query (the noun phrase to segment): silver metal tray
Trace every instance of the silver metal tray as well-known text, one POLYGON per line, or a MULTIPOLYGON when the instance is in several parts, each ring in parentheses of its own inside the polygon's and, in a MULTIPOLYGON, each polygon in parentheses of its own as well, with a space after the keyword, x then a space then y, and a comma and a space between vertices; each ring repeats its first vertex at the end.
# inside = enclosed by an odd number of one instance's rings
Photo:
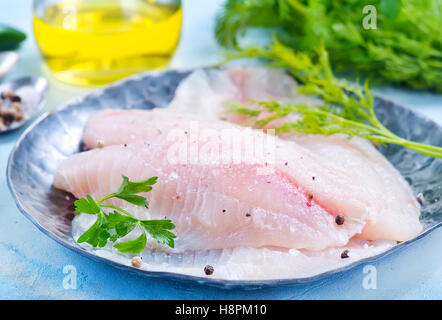
MULTIPOLYGON (((143 73, 112 84, 80 98, 73 100, 42 116, 24 132, 17 142, 10 155, 7 170, 8 185, 19 210, 35 224, 45 234, 70 249, 97 260, 144 275, 177 279, 230 288, 235 287, 257 288, 257 287, 315 281, 321 278, 337 276, 344 271, 363 263, 376 260, 396 250, 400 250, 419 238, 423 237, 442 225, 442 202, 440 202, 442 191, 442 159, 436 159, 410 151, 398 146, 383 146, 379 149, 401 173, 410 184, 415 194, 422 193, 425 200, 422 210, 421 220, 425 227, 423 233, 414 239, 400 244, 379 255, 358 261, 348 266, 307 278, 286 279, 255 281, 236 281, 205 278, 167 272, 149 271, 133 268, 93 254, 78 245, 71 236, 71 221, 73 217, 73 199, 66 201, 67 193, 53 188, 52 184, 58 163, 65 158, 79 151, 81 147, 81 136, 84 125, 89 116, 98 110, 127 108, 131 109, 149 109, 157 107, 165 107, 173 97, 176 88, 180 82, 189 75, 191 71, 164 71, 143 73)), ((442 146, 442 128, 432 121, 419 115, 411 110, 384 99, 376 98, 375 102, 376 112, 383 123, 398 135, 412 140, 442 146)))

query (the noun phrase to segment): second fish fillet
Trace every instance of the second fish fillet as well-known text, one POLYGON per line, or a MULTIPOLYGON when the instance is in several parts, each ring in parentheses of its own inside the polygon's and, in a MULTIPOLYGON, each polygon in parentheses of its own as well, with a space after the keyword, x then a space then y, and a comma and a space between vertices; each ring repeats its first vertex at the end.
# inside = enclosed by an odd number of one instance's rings
MULTIPOLYGON (((291 140, 276 139, 275 154, 276 167, 287 175, 301 188, 335 215, 342 214, 347 217, 364 221, 364 228, 359 237, 368 240, 376 240, 380 239, 402 241, 408 240, 419 234, 422 228, 419 219, 419 207, 408 185, 392 165, 368 142, 362 139, 351 139, 340 136, 306 136, 291 140)), ((92 116, 86 126, 83 138, 88 148, 94 148, 97 140, 103 140, 106 145, 132 143, 138 141, 148 142, 153 138, 162 136, 165 141, 172 130, 190 131, 192 123, 200 124, 200 129, 209 128, 218 130, 242 128, 234 124, 219 120, 211 120, 169 109, 157 109, 152 111, 124 110, 102 112, 92 116)), ((240 129, 245 131, 238 132, 238 137, 246 133, 246 129, 240 129)), ((258 130, 252 131, 262 135, 258 130)), ((197 141, 202 146, 204 142, 197 141)))

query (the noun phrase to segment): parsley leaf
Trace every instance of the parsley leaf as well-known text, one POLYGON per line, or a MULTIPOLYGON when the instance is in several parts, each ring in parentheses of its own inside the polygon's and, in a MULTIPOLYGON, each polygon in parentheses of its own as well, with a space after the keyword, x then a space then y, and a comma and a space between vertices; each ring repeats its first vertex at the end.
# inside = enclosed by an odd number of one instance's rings
POLYGON ((95 247, 103 247, 106 245, 107 241, 111 236, 107 227, 107 217, 104 212, 100 211, 98 214, 97 220, 95 222, 86 232, 81 235, 77 241, 79 243, 87 242, 88 243, 95 247))
POLYGON ((141 220, 140 223, 149 234, 155 239, 161 243, 169 246, 174 249, 174 240, 176 237, 176 235, 167 230, 171 230, 175 228, 175 225, 169 220, 141 220))
POLYGON ((152 177, 148 179, 144 180, 134 181, 130 181, 129 178, 123 175, 123 181, 119 188, 113 195, 118 198, 138 206, 148 206, 149 204, 144 197, 134 194, 144 192, 148 192, 152 190, 152 185, 156 183, 158 177, 152 177))
POLYGON ((138 238, 116 244, 113 246, 116 248, 121 252, 126 253, 139 253, 143 251, 146 245, 147 239, 146 234, 143 232, 138 238))
POLYGON ((381 0, 379 5, 380 9, 380 12, 384 14, 387 18, 393 19, 397 18, 398 15, 401 8, 401 0, 381 0))
POLYGON ((148 179, 144 180, 134 181, 130 181, 129 178, 123 175, 123 181, 119 188, 115 193, 115 195, 119 196, 124 195, 130 195, 143 192, 148 192, 152 190, 151 186, 155 184, 157 181, 158 177, 152 177, 148 179))
POLYGON ((116 195, 114 196, 120 199, 121 199, 138 206, 148 206, 149 204, 144 197, 136 195, 116 195))
POLYGON ((108 214, 108 226, 110 230, 111 235, 110 239, 113 243, 118 239, 123 237, 130 233, 137 225, 138 221, 137 219, 124 215, 123 215, 115 211, 108 214))
POLYGON ((102 210, 89 194, 87 195, 86 196, 86 200, 85 198, 81 198, 75 201, 74 204, 76 208, 74 214, 84 213, 91 214, 97 214, 102 210))
POLYGON ((123 182, 117 191, 96 201, 89 195, 74 202, 75 206, 75 214, 83 213, 97 215, 97 219, 93 225, 78 238, 77 243, 87 242, 94 247, 104 247, 108 241, 114 242, 130 233, 137 227, 143 232, 141 236, 133 240, 126 241, 115 244, 114 247, 123 252, 139 253, 145 248, 147 241, 146 231, 154 239, 173 248, 176 235, 169 231, 176 227, 170 220, 142 220, 135 218, 132 214, 121 208, 110 204, 102 203, 110 198, 118 198, 135 205, 140 206, 148 206, 146 198, 135 194, 142 192, 148 192, 152 190, 152 185, 157 182, 157 177, 153 177, 145 180, 135 181, 130 181, 129 178, 123 175, 123 182), (106 213, 102 208, 111 208, 115 210, 106 213))

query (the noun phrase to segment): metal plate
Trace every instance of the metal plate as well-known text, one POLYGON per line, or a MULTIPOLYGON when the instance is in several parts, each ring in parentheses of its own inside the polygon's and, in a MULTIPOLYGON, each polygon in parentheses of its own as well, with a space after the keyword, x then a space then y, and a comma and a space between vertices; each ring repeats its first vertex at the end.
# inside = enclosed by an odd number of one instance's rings
MULTIPOLYGON (((73 217, 73 199, 67 200, 67 193, 53 188, 52 185, 57 166, 65 158, 79 151, 81 146, 81 136, 84 125, 90 115, 98 110, 127 108, 132 109, 150 109, 156 107, 165 107, 173 97, 176 87, 191 71, 167 71, 140 74, 112 84, 85 96, 71 101, 39 118, 34 124, 25 131, 11 152, 7 169, 8 185, 20 211, 26 216, 44 233, 68 248, 100 261, 144 275, 178 279, 230 288, 241 286, 252 288, 311 281, 315 281, 321 278, 336 275, 357 265, 378 259, 413 242, 429 233, 442 225, 442 204, 440 200, 442 192, 442 160, 419 154, 398 146, 381 147, 380 150, 401 173, 410 184, 415 194, 422 193, 425 201, 422 211, 421 220, 425 227, 423 233, 414 239, 400 244, 379 255, 358 261, 348 266, 307 278, 254 281, 238 281, 204 278, 167 272, 159 272, 136 269, 93 254, 78 245, 71 236, 71 221, 73 217)), ((387 127, 400 136, 419 142, 442 146, 442 127, 408 109, 381 98, 376 98, 375 103, 376 111, 380 119, 387 127)))
MULTIPOLYGON (((48 83, 46 79, 42 77, 36 77, 26 76, 0 85, 0 94, 11 90, 12 91, 21 98, 21 107, 24 118, 19 121, 14 121, 8 126, 1 130, 0 134, 9 132, 19 128, 24 125, 40 112, 44 105, 46 94, 48 87, 48 83)), ((4 107, 7 101, 3 101, 4 107)))

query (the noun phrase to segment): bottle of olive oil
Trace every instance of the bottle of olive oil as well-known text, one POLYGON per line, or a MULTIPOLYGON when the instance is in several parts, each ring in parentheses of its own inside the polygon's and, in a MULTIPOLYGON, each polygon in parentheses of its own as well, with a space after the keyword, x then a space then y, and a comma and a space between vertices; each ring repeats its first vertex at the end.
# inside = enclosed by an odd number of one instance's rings
POLYGON ((66 0, 54 4, 54 1, 36 1, 34 7, 34 17, 33 21, 35 37, 41 52, 48 66, 59 80, 72 84, 85 85, 98 85, 106 83, 146 70, 164 67, 168 63, 176 48, 179 40, 182 20, 182 14, 181 1, 147 0, 66 0))

